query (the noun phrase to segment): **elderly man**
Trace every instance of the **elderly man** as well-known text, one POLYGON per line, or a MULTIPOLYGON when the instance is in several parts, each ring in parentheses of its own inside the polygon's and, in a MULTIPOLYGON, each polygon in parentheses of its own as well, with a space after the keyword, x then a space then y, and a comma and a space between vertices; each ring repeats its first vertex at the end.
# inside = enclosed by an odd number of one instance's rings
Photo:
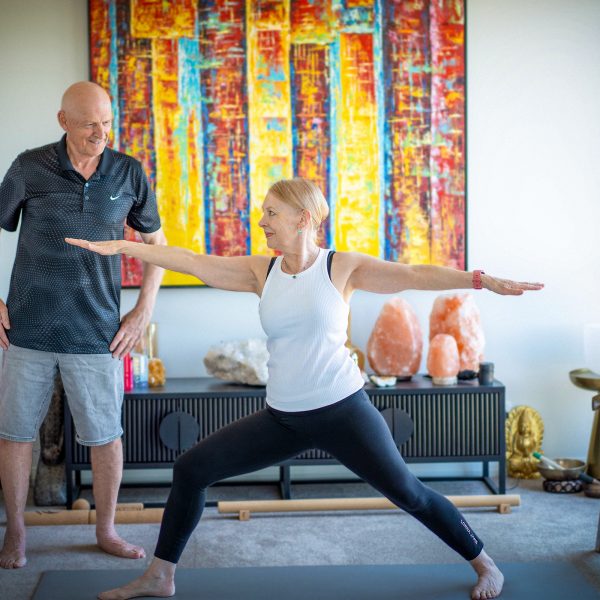
POLYGON ((117 496, 122 474, 121 409, 123 390, 122 357, 133 348, 148 324, 164 270, 147 265, 137 303, 131 312, 120 318, 120 258, 92 257, 89 253, 65 244, 63 238, 122 239, 125 222, 139 233, 146 244, 166 244, 154 196, 139 161, 106 147, 112 123, 111 101, 106 91, 92 82, 79 82, 66 89, 57 119, 65 134, 60 141, 20 154, 12 164, 0 187, 0 228, 15 232, 20 218, 22 222, 7 302, 0 301, 0 346, 3 350, 0 377, 0 477, 6 505, 7 527, 0 556, 1 568, 18 568, 26 565, 24 515, 34 439, 48 407, 55 375, 60 372, 76 428, 78 442, 91 448, 94 498, 97 512, 96 538, 100 548, 113 555, 130 558, 144 558, 144 550, 121 539, 115 531, 114 518, 117 496))

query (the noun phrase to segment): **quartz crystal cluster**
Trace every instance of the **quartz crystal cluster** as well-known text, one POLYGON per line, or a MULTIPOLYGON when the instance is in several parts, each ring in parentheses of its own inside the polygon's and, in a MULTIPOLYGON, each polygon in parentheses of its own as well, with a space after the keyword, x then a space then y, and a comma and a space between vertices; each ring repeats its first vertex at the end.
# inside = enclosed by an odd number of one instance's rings
POLYGON ((267 364, 269 356, 266 345, 266 339, 249 339, 225 342, 210 347, 204 359, 204 363, 208 373, 213 376, 226 381, 251 385, 266 385, 268 377, 267 364))

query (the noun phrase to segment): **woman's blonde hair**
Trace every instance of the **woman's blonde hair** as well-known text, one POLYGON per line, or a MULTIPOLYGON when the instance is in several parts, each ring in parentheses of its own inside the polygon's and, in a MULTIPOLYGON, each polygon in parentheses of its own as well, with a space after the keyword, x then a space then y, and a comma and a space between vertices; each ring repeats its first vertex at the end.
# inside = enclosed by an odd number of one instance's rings
POLYGON ((316 234, 322 222, 326 219, 329 214, 329 208, 322 192, 318 186, 310 180, 298 177, 294 178, 281 180, 271 186, 268 193, 274 195, 281 201, 291 206, 301 210, 307 210, 311 216, 311 223, 313 231, 316 234))

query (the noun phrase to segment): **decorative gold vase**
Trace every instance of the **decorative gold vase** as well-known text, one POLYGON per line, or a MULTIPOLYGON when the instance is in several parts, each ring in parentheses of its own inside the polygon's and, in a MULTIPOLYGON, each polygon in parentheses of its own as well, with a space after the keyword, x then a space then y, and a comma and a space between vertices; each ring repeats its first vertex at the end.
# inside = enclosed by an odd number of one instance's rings
POLYGON ((585 368, 571 371, 569 374, 572 383, 578 387, 590 391, 594 391, 598 393, 592 398, 592 408, 594 415, 588 450, 586 474, 600 480, 600 392, 600 374, 585 368))
POLYGON ((152 322, 148 324, 146 331, 146 351, 149 359, 158 358, 158 323, 152 322))

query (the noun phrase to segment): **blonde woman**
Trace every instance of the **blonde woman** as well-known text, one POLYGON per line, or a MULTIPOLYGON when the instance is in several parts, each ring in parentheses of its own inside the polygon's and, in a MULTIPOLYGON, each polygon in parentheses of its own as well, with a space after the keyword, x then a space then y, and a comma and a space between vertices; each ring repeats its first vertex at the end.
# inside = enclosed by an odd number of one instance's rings
POLYGON ((141 596, 169 597, 175 593, 174 573, 179 559, 203 512, 206 488, 217 481, 279 463, 315 447, 329 453, 405 511, 414 516, 471 564, 479 578, 471 594, 472 599, 495 598, 501 591, 504 578, 465 519, 446 498, 425 486, 408 470, 383 419, 364 393, 362 376, 345 346, 350 297, 357 290, 389 294, 409 289, 440 290, 483 287, 499 294, 519 295, 528 290, 541 290, 541 284, 511 282, 478 272, 471 273, 437 266, 410 266, 388 262, 358 253, 334 253, 316 245, 316 232, 329 211, 319 187, 310 181, 297 178, 275 183, 266 195, 259 224, 266 237, 268 247, 281 253, 277 258, 258 256, 226 257, 199 255, 183 248, 150 246, 120 240, 97 242, 67 239, 69 243, 102 255, 125 254, 164 268, 196 276, 210 286, 233 291, 255 292, 260 298, 259 315, 267 337, 269 353, 266 408, 225 427, 199 442, 175 462, 171 493, 167 501, 154 558, 145 575, 123 587, 100 594, 102 600, 126 599, 141 596))

